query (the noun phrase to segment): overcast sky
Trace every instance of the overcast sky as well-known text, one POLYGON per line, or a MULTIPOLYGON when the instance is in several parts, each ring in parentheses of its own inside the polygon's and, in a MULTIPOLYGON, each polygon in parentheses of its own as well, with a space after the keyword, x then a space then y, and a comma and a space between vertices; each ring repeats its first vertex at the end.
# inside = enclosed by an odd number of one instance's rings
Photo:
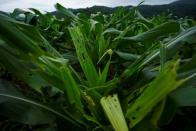
MULTIPOLYGON (((143 0, 0 0, 0 10, 5 11, 13 11, 14 8, 19 8, 23 9, 32 8, 36 8, 43 11, 51 11, 55 10, 54 8, 54 4, 58 2, 68 8, 81 8, 90 7, 94 5, 102 5, 110 7, 121 6, 132 5, 136 5, 142 1, 143 0)), ((145 4, 155 5, 166 4, 176 1, 177 0, 145 0, 145 4)))

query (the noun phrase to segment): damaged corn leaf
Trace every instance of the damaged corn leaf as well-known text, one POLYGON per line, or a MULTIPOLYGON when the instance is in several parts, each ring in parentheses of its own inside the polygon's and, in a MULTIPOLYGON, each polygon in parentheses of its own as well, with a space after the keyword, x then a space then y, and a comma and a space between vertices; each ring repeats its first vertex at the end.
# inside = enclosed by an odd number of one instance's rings
POLYGON ((143 92, 134 102, 130 104, 126 113, 126 117, 130 120, 130 127, 132 128, 142 120, 152 109, 156 104, 162 100, 170 93, 179 87, 184 81, 185 80, 176 80, 176 70, 178 63, 179 62, 172 62, 166 66, 162 72, 156 79, 152 81, 149 85, 143 92))
POLYGON ((69 31, 73 40, 77 55, 79 61, 85 75, 89 83, 89 85, 96 85, 99 78, 98 74, 94 65, 86 49, 85 45, 88 44, 85 42, 87 42, 84 36, 80 30, 80 28, 76 27, 72 27, 74 28, 69 28, 69 31))
POLYGON ((129 130, 123 114, 119 100, 116 94, 115 95, 107 97, 103 97, 101 100, 101 104, 106 114, 109 119, 110 122, 115 130, 116 131, 127 131, 129 130))

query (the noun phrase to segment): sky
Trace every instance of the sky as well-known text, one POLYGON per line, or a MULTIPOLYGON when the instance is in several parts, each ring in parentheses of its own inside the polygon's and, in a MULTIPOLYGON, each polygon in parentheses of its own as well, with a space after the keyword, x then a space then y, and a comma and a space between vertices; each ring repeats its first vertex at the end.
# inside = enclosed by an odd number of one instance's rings
MULTIPOLYGON (((101 5, 111 7, 121 6, 132 5, 136 5, 142 1, 144 0, 0 0, 0 10, 9 12, 14 10, 14 8, 19 8, 23 9, 34 8, 38 9, 42 11, 55 11, 54 4, 58 2, 67 8, 83 8, 90 7, 96 5, 101 5)), ((143 4, 156 5, 167 4, 173 2, 177 0, 145 0, 145 3, 143 4)))

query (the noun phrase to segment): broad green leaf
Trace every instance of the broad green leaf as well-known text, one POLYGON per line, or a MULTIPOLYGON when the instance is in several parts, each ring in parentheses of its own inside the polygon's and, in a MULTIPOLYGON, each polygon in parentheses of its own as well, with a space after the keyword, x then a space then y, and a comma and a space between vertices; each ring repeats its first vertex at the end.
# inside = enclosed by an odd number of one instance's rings
POLYGON ((22 23, 12 20, 12 19, 5 16, 0 15, 0 29, 1 27, 0 34, 1 38, 8 44, 12 47, 13 47, 20 50, 21 52, 34 54, 36 56, 42 55, 43 53, 39 46, 46 48, 48 52, 49 52, 55 55, 56 56, 60 56, 60 55, 45 39, 39 32, 35 27, 22 23))
POLYGON ((163 36, 167 35, 171 33, 175 33, 179 31, 180 30, 180 26, 178 22, 172 21, 171 22, 163 23, 163 24, 156 27, 147 31, 136 36, 131 37, 127 37, 123 38, 123 39, 131 41, 141 42, 145 42, 155 40, 160 37, 163 36))
POLYGON ((153 80, 140 96, 130 105, 129 106, 127 111, 126 116, 130 121, 130 127, 132 128, 137 124, 151 111, 153 107, 170 93, 180 86, 184 81, 182 80, 176 80, 176 63, 170 63, 170 64, 166 66, 161 74, 154 80, 153 80))
POLYGON ((76 19, 76 15, 75 15, 69 10, 64 7, 58 3, 55 5, 55 8, 66 16, 70 17, 74 19, 76 19))
POLYGON ((60 69, 62 80, 64 84, 64 88, 66 89, 64 89, 66 92, 66 94, 69 100, 70 104, 74 104, 74 106, 76 106, 81 112, 83 107, 82 105, 80 95, 80 89, 76 82, 72 76, 70 69, 65 65, 66 66, 61 67, 60 69))
MULTIPOLYGON (((31 53, 37 55, 41 55, 42 53, 42 52, 38 47, 37 40, 36 42, 31 39, 28 35, 21 31, 22 28, 21 27, 27 28, 32 31, 31 32, 31 33, 35 33, 38 31, 32 28, 34 27, 32 27, 21 23, 15 22, 14 24, 14 21, 9 18, 8 18, 4 16, 0 15, 0 37, 9 42, 8 44, 13 47, 18 48, 24 52, 29 53, 31 53), (17 44, 17 47, 16 46, 17 44)), ((35 35, 31 34, 32 38, 38 37, 35 35)), ((29 35, 30 33, 30 32, 28 33, 29 35)))
POLYGON ((99 77, 94 65, 87 51, 85 46, 87 43, 87 42, 84 35, 82 33, 78 27, 73 27, 75 28, 69 28, 70 33, 76 49, 77 56, 81 66, 88 81, 91 86, 97 84, 97 81, 99 77))
POLYGON ((55 117, 55 116, 63 119, 73 124, 78 127, 81 127, 78 123, 67 116, 57 109, 35 101, 28 98, 27 98, 18 91, 9 83, 1 80, 0 87, 0 108, 2 115, 4 115, 14 120, 22 122, 28 124, 41 124, 50 122, 54 121, 55 117))

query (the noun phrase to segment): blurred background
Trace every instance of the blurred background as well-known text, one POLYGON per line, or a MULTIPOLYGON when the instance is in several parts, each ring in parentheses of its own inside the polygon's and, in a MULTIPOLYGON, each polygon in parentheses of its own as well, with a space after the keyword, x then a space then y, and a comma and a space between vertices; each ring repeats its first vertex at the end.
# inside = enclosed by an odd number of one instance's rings
MULTIPOLYGON (((137 5, 143 1, 144 0, 41 0, 37 1, 33 0, 0 0, 0 11, 3 12, 11 12, 16 8, 18 8, 26 10, 29 8, 35 8, 43 12, 50 12, 55 11, 54 5, 55 3, 59 3, 63 5, 64 7, 72 9, 73 12, 77 12, 82 11, 91 13, 95 13, 99 11, 103 13, 111 13, 116 9, 115 7, 121 6, 125 6, 127 9, 133 6, 137 5)), ((186 16, 195 18, 196 16, 196 0, 145 0, 142 5, 142 6, 139 7, 142 14, 147 17, 159 14, 163 12, 167 12, 168 11, 172 13, 175 16, 183 17, 186 16)))
MULTIPOLYGON (((82 8, 91 7, 95 5, 111 7, 121 6, 136 5, 143 1, 144 0, 36 0, 0 0, 0 9, 3 11, 13 11, 15 7, 16 8, 26 9, 29 8, 36 8, 45 11, 53 11, 54 9, 53 5, 58 2, 59 3, 60 3, 66 7, 69 8, 82 8)), ((175 1, 177 0, 145 0, 144 4, 151 5, 156 5, 167 4, 175 1)))

